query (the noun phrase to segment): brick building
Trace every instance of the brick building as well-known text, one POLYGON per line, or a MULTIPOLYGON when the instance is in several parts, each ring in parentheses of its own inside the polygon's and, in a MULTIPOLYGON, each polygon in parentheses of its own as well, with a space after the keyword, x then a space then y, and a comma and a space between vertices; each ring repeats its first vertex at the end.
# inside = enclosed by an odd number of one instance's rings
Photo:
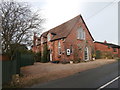
POLYGON ((99 52, 109 54, 109 57, 113 57, 112 58, 116 57, 120 57, 120 46, 110 43, 107 43, 107 41, 101 42, 96 41, 94 42, 95 50, 96 51, 101 51, 99 52))
POLYGON ((41 52, 41 44, 40 37, 38 37, 37 38, 36 33, 34 33, 33 40, 33 42, 32 51, 36 53, 41 52))
POLYGON ((49 57, 50 61, 54 61, 69 62, 71 60, 91 60, 92 58, 92 53, 94 50, 94 40, 83 19, 81 15, 79 15, 74 18, 54 28, 48 31, 43 33, 40 37, 36 37, 34 33, 34 44, 32 48, 33 51, 36 52, 41 52, 41 56, 43 56, 44 48, 45 45, 47 45, 47 51, 50 53, 47 56, 49 57), (39 41, 40 43, 36 42, 39 41))
POLYGON ((45 32, 39 37, 38 38, 34 32, 33 43, 32 51, 38 53, 36 52, 40 52, 41 57, 44 56, 45 45, 47 48, 47 52, 48 52, 46 56, 49 60, 50 61, 54 61, 69 62, 71 60, 77 61, 77 60, 81 61, 80 60, 86 61, 91 60, 94 54, 96 54, 96 51, 107 52, 108 52, 112 53, 108 55, 113 55, 112 58, 115 55, 120 57, 120 46, 113 44, 105 42, 100 42, 94 41, 94 40, 90 32, 83 19, 81 15, 79 15, 74 18, 56 27, 49 30, 50 31, 45 32))

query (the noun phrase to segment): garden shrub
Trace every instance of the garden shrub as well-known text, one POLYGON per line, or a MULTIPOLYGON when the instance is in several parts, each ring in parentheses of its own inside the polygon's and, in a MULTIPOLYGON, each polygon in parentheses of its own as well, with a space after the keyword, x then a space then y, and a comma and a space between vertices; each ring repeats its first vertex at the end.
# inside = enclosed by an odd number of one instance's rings
POLYGON ((98 50, 96 52, 96 59, 101 59, 101 52, 102 51, 98 50))
POLYGON ((101 55, 101 58, 106 59, 107 58, 108 59, 112 59, 113 57, 112 53, 107 51, 103 51, 101 55))
POLYGON ((35 54, 35 61, 37 62, 41 62, 41 53, 39 52, 35 54))
POLYGON ((119 54, 114 54, 114 58, 117 59, 115 58, 119 58, 118 55, 119 54))
POLYGON ((43 48, 43 55, 41 57, 41 62, 44 63, 49 62, 49 52, 47 46, 47 44, 45 44, 43 48))

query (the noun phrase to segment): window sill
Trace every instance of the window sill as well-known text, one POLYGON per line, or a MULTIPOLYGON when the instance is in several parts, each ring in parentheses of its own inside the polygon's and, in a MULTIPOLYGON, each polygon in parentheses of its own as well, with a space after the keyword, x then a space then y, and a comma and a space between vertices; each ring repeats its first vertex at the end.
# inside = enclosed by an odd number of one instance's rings
POLYGON ((76 40, 84 41, 86 39, 78 39, 76 40))

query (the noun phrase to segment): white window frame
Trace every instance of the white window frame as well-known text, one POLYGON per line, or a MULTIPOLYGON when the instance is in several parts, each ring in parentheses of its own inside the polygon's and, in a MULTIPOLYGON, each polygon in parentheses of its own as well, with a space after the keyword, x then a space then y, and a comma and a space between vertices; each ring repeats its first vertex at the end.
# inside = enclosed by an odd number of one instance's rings
POLYGON ((58 53, 60 56, 62 52, 61 51, 61 44, 59 40, 58 43, 58 53))
MULTIPOLYGON (((89 48, 87 47, 85 47, 85 49, 84 53, 87 52, 87 59, 84 60, 87 61, 89 60, 89 48)), ((84 57, 85 59, 85 56, 84 57)))
POLYGON ((47 35, 47 40, 50 41, 51 40, 50 33, 47 35))
POLYGON ((85 32, 82 27, 79 27, 77 31, 78 32, 77 35, 77 39, 85 40, 85 35, 86 37, 85 32))

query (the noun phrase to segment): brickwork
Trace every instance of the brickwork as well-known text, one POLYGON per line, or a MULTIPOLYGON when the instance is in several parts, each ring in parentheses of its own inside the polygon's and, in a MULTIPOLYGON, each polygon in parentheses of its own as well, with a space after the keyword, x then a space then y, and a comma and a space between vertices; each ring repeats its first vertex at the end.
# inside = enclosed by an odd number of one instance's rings
MULTIPOLYGON (((87 28, 86 27, 83 22, 81 18, 80 18, 76 24, 75 25, 70 32, 70 34, 65 38, 53 41, 47 41, 47 45, 49 50, 51 50, 52 57, 52 61, 64 61, 69 62, 71 60, 79 59, 84 60, 84 51, 85 47, 88 47, 89 51, 89 60, 92 59, 92 50, 94 50, 94 45, 93 40, 90 35, 87 28), (85 32, 85 40, 83 40, 77 39, 77 34, 78 34, 77 32, 79 31, 77 31, 79 27, 82 27, 85 32), (66 54, 67 49, 70 49, 71 45, 72 47, 72 53, 69 55, 66 54), (58 42, 60 42, 61 48, 61 54, 58 54, 58 42)), ((49 33, 47 34, 50 34, 51 38, 53 36, 49 33)), ((43 48, 43 44, 42 43, 41 48, 43 48)))
MULTIPOLYGON (((82 16, 78 16, 65 23, 60 25, 61 26, 58 26, 42 34, 40 38, 41 42, 40 45, 37 46, 33 46, 32 50, 35 52, 41 52, 41 54, 42 56, 44 44, 47 43, 48 49, 49 52, 50 50, 50 56, 52 60, 49 61, 61 61, 65 62, 63 61, 69 62, 71 60, 85 60, 85 54, 86 56, 85 50, 87 47, 87 51, 86 52, 88 53, 87 56, 90 61, 92 58, 93 52, 95 52, 95 50, 105 51, 112 52, 114 54, 119 54, 120 57, 120 49, 117 48, 115 53, 114 50, 114 49, 105 45, 99 43, 95 43, 93 42, 94 40, 83 19, 82 16), (85 33, 85 39, 77 39, 78 33, 78 29, 81 27, 85 33), (59 47, 58 49, 58 43, 60 42, 61 52, 60 55, 58 51, 59 47), (72 50, 70 54, 71 55, 67 55, 67 49, 68 49, 72 50), (50 37, 51 40, 49 41, 48 37, 50 37), (72 25, 69 25, 70 24, 72 25), (69 31, 66 31, 67 30, 69 31)), ((34 39, 35 41, 33 41, 34 45, 35 45, 36 39, 34 35, 34 39)), ((105 43, 107 43, 106 41, 105 43)))
POLYGON ((119 54, 120 48, 114 48, 100 43, 95 43, 95 50, 97 51, 98 50, 104 52, 109 52, 113 54, 111 55, 118 55, 119 58, 120 56, 120 52, 119 54))

